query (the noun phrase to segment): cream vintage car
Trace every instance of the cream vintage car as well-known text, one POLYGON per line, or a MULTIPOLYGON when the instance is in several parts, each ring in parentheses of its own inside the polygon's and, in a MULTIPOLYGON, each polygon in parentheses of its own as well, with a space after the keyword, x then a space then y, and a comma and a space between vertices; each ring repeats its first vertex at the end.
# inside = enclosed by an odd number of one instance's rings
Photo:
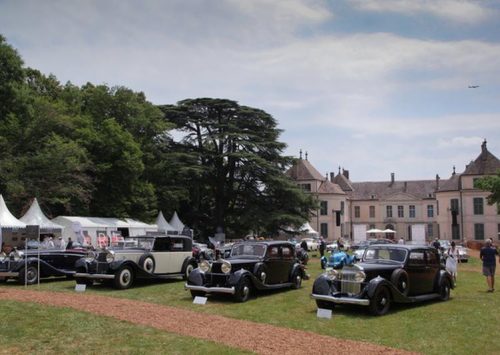
POLYGON ((185 279, 193 269, 197 267, 197 263, 192 254, 192 239, 186 236, 178 235, 161 235, 151 236, 147 235, 128 238, 125 242, 99 251, 91 251, 84 257, 78 260, 75 265, 76 269, 75 279, 78 284, 92 285, 94 281, 102 282, 109 281, 116 289, 126 289, 132 286, 134 280, 139 278, 156 279, 164 279, 181 277, 185 279))

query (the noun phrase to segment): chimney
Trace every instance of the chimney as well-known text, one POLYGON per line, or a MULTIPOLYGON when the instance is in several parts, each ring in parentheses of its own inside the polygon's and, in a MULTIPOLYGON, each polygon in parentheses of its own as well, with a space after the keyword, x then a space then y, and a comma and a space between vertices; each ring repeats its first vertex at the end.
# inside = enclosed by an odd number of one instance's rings
MULTIPOLYGON (((456 170, 454 165, 453 167, 453 171, 452 176, 456 175, 456 170)), ((438 175, 435 176, 440 177, 438 175)))
POLYGON ((395 173, 391 173, 391 181, 390 186, 392 186, 394 184, 395 180, 395 173))
POLYGON ((485 138, 481 146, 482 153, 483 151, 484 153, 487 149, 487 142, 485 138))
POLYGON ((325 175, 326 177, 326 179, 324 180, 328 181, 328 180, 329 175, 327 171, 325 175))
POLYGON ((342 173, 348 180, 349 178, 349 170, 342 169, 342 173))
POLYGON ((332 181, 333 183, 335 175, 334 172, 330 172, 330 181, 332 181))
MULTIPOLYGON (((436 174, 436 190, 439 190, 439 184, 440 178, 438 174, 436 174)), ((455 174, 455 170, 453 174, 454 176, 455 174)))

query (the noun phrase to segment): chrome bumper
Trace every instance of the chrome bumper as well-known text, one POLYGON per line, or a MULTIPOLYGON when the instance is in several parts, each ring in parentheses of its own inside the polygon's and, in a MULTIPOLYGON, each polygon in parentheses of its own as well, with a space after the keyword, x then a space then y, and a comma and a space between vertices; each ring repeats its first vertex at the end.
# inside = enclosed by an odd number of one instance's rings
POLYGON ((17 277, 19 276, 19 272, 0 272, 0 277, 17 277))
POLYGON ((186 283, 184 286, 186 290, 187 289, 195 291, 199 291, 207 293, 223 293, 235 295, 235 287, 228 288, 226 287, 206 287, 202 286, 190 285, 186 283))
POLYGON ((115 275, 107 274, 98 274, 80 273, 75 273, 73 276, 76 278, 98 279, 114 279, 115 277, 115 275))
POLYGON ((335 297, 327 295, 311 294, 311 298, 324 301, 331 302, 337 304, 352 304, 357 305, 368 306, 371 302, 367 299, 362 299, 347 297, 335 297))

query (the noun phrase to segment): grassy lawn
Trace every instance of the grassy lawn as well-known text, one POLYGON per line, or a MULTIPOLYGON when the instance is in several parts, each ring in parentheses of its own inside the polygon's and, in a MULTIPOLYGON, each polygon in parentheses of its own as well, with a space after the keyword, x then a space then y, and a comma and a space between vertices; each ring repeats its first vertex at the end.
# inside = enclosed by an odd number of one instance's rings
MULTIPOLYGON (((349 306, 335 307, 332 320, 316 319, 316 303, 309 297, 314 277, 320 273, 319 259, 312 257, 309 267, 312 279, 304 282, 301 289, 260 294, 246 303, 240 304, 223 297, 210 297, 206 305, 193 305, 189 292, 183 290, 183 281, 172 281, 140 284, 129 290, 119 291, 100 285, 89 288, 86 292, 138 300, 195 310, 203 312, 304 330, 336 337, 365 341, 428 354, 468 354, 480 352, 486 354, 500 353, 500 338, 497 333, 500 328, 500 277, 496 293, 486 293, 486 279, 481 275, 479 260, 473 259, 467 264, 459 264, 458 286, 452 293, 452 299, 447 302, 432 301, 415 305, 395 305, 387 315, 380 317, 369 316, 365 308, 349 306)), ((99 338, 99 334, 115 334, 114 328, 125 328, 132 333, 136 331, 141 335, 135 341, 133 336, 124 352, 142 352, 141 336, 161 337, 177 340, 170 343, 169 349, 183 353, 186 338, 170 335, 140 327, 129 326, 125 323, 88 316, 82 313, 65 310, 58 311, 38 306, 25 314, 35 314, 34 310, 43 313, 38 318, 59 318, 62 311, 69 320, 64 329, 81 327, 84 322, 77 319, 87 318, 92 320, 93 328, 105 327, 110 330, 97 332, 89 338, 99 338)), ((29 335, 25 329, 19 336, 10 332, 14 340, 10 345, 22 343, 26 346, 44 343, 38 330, 29 335)), ((43 281, 39 289, 74 293, 74 281, 43 281)), ((4 338, 6 324, 16 320, 16 315, 22 307, 14 302, 0 305, 3 314, 8 314, 10 321, 6 322, 3 316, 0 337, 4 338)), ((36 322, 31 323, 30 318, 21 317, 16 322, 19 329, 44 327, 36 322)), ((204 347, 204 352, 210 352, 212 344, 208 342, 196 341, 204 347)), ((10 282, 5 287, 22 287, 10 282)), ((196 344, 190 339, 188 343, 196 344)), ((76 350, 69 348, 69 352, 76 350)))

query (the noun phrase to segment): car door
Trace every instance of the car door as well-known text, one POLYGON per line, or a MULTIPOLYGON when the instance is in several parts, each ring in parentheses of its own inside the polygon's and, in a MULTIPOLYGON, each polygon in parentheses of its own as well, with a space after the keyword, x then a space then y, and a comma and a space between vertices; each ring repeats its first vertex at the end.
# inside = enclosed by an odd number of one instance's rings
POLYGON ((409 277, 410 283, 410 288, 409 295, 418 295, 423 293, 425 289, 425 281, 427 277, 426 271, 426 257, 425 250, 421 249, 415 249, 410 251, 408 258, 407 267, 407 272, 409 277))
POLYGON ((423 293, 430 293, 434 292, 434 284, 437 279, 440 268, 439 256, 436 250, 432 249, 428 249, 426 252, 426 271, 424 284, 421 286, 424 288, 423 293))
POLYGON ((280 283, 281 275, 280 276, 281 264, 280 249, 279 245, 270 245, 267 249, 265 264, 266 264, 267 274, 266 283, 271 284, 276 284, 280 283))
POLYGON ((184 242, 182 238, 168 237, 155 238, 154 247, 152 253, 155 260, 155 274, 166 274, 181 273, 183 263, 186 257, 188 257, 193 253, 190 251, 185 251, 184 242))

